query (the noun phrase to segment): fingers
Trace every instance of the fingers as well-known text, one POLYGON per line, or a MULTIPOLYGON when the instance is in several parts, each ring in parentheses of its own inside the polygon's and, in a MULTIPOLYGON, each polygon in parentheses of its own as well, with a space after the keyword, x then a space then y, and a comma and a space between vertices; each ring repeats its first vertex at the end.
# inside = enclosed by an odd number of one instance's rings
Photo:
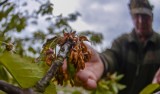
POLYGON ((160 67, 156 74, 154 78, 152 83, 159 83, 160 85, 160 67))
POLYGON ((83 85, 84 88, 89 89, 95 89, 97 86, 97 82, 94 80, 89 78, 86 83, 86 84, 83 85))
POLYGON ((88 80, 89 76, 88 70, 87 72, 83 70, 80 70, 76 75, 79 80, 81 80, 81 82, 86 82, 88 80))
POLYGON ((97 86, 97 79, 95 75, 90 71, 86 70, 80 70, 76 75, 79 81, 81 81, 81 84, 84 88, 89 89, 95 89, 97 86))

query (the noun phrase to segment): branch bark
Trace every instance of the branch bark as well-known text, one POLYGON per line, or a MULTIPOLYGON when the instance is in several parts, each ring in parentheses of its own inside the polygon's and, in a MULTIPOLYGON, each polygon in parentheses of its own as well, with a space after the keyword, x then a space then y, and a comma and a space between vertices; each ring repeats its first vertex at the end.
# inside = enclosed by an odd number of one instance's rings
POLYGON ((40 92, 44 92, 46 87, 50 84, 49 83, 51 80, 55 75, 58 69, 63 63, 63 60, 65 59, 60 58, 59 59, 53 62, 50 68, 46 74, 35 86, 36 90, 40 92))
POLYGON ((7 93, 8 94, 21 94, 22 92, 20 88, 18 87, 12 86, 14 85, 9 84, 6 82, 0 80, 0 90, 1 90, 7 93))
POLYGON ((51 66, 45 76, 35 85, 35 89, 40 92, 44 92, 45 88, 49 85, 49 83, 51 80, 55 75, 59 67, 63 65, 63 62, 66 57, 67 57, 67 53, 68 53, 71 46, 71 44, 68 40, 61 48, 59 53, 57 57, 57 60, 53 61, 51 66))
POLYGON ((13 86, 12 84, 8 84, 7 82, 0 80, 0 90, 1 90, 7 93, 8 94, 34 94, 32 89, 28 88, 29 89, 22 89, 19 87, 13 86))

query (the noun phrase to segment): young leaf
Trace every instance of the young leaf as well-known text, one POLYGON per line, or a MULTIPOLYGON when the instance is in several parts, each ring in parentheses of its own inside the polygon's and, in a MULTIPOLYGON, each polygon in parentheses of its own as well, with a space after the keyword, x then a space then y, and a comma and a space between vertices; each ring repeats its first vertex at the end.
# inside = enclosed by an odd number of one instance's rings
POLYGON ((75 73, 75 69, 73 64, 68 63, 67 67, 68 65, 68 69, 67 69, 71 77, 74 77, 75 73))
POLYGON ((111 85, 111 91, 112 89, 114 93, 117 94, 118 94, 118 89, 115 82, 112 82, 111 85))
POLYGON ((5 53, 1 55, 0 58, 0 62, 10 73, 15 79, 22 88, 28 88, 34 86, 37 82, 39 80, 42 78, 45 72, 43 68, 38 66, 36 63, 30 63, 30 61, 19 56, 14 54, 14 55, 9 53, 5 53))
POLYGON ((124 76, 125 75, 120 74, 122 75, 116 75, 118 76, 114 79, 117 81, 121 80, 124 76))
POLYGON ((50 84, 45 90, 44 94, 57 94, 55 85, 52 83, 50 83, 50 84))
POLYGON ((7 72, 1 64, 0 65, 0 79, 3 80, 8 81, 9 79, 7 72))
POLYGON ((120 90, 122 90, 126 88, 126 86, 122 84, 117 83, 117 88, 120 90))
POLYGON ((149 85, 143 89, 140 93, 141 94, 152 94, 156 89, 160 88, 160 85, 158 84, 151 84, 149 85))

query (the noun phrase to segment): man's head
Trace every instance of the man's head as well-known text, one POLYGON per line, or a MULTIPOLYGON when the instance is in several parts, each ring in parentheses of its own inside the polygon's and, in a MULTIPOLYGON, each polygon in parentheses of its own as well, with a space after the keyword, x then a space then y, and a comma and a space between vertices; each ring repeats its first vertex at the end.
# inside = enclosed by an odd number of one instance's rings
POLYGON ((137 34, 141 36, 148 36, 150 33, 151 35, 152 29, 153 14, 152 12, 153 6, 150 5, 150 4, 147 0, 131 0, 129 5, 130 11, 133 21, 135 28, 137 34))

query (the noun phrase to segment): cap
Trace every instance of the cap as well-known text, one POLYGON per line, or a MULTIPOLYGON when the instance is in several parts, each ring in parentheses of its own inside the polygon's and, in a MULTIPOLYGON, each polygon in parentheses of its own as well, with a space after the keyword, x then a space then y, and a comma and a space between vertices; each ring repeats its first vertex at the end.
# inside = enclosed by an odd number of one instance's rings
POLYGON ((150 5, 149 1, 147 0, 130 0, 129 7, 132 15, 133 14, 138 14, 136 13, 146 14, 152 16, 153 5, 150 5))

